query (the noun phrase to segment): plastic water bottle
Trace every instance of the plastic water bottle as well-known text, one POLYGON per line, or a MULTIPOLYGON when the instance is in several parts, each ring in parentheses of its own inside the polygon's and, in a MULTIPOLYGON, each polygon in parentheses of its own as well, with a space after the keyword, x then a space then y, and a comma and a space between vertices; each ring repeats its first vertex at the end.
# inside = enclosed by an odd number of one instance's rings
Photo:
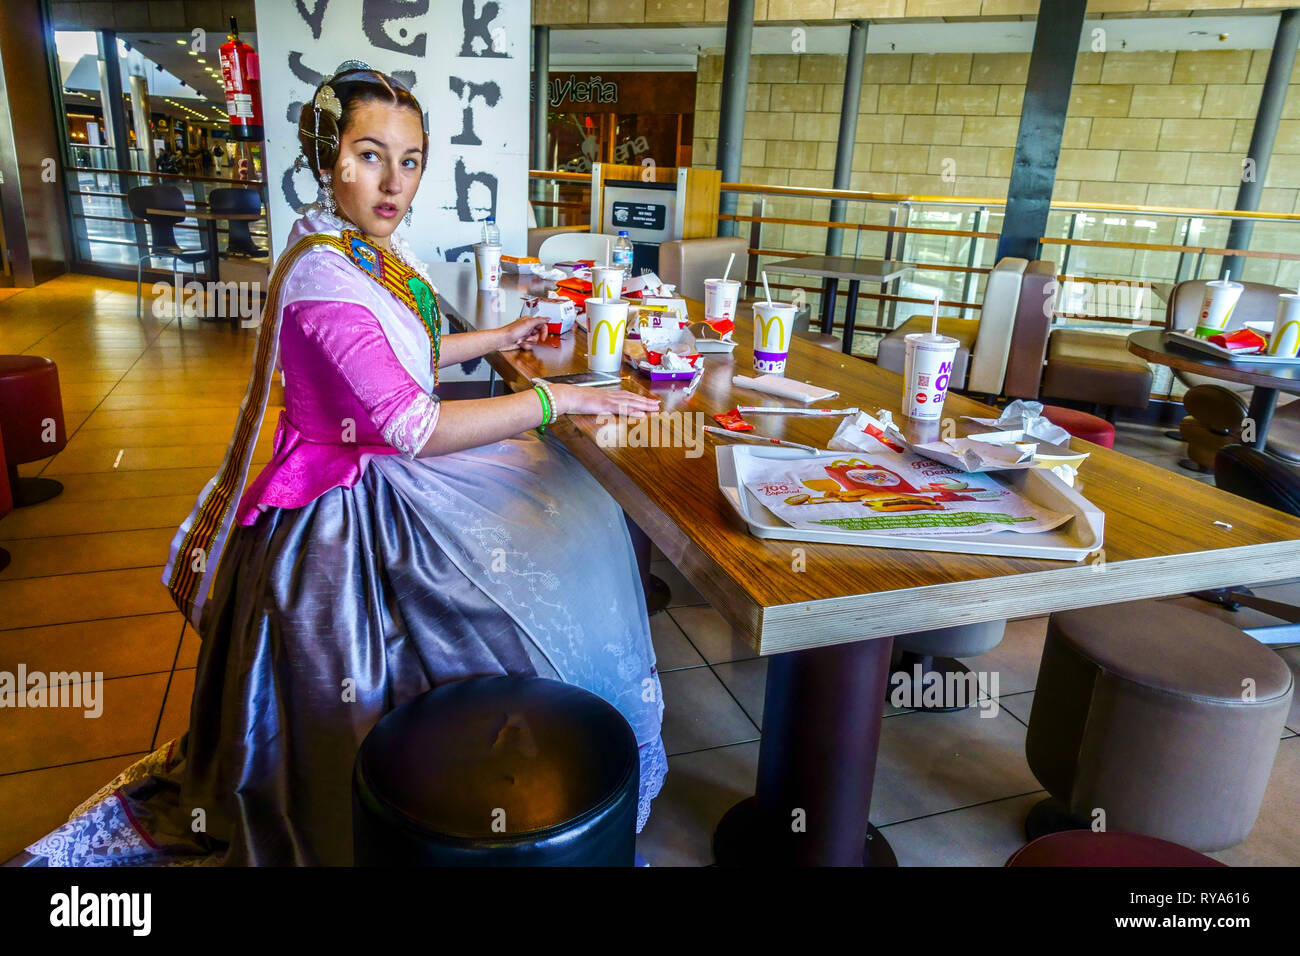
POLYGON ((500 231, 498 226, 496 225, 494 217, 489 216, 484 222, 483 233, 483 243, 490 245, 500 246, 500 231))
POLYGON ((611 266, 621 268, 626 276, 630 276, 633 264, 633 246, 627 231, 620 231, 617 238, 612 247, 612 259, 611 266))

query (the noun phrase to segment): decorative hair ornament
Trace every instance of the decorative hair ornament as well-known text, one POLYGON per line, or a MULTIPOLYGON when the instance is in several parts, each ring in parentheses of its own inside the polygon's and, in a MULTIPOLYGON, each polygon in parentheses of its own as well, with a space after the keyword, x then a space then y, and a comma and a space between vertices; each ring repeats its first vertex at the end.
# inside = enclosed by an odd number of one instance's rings
POLYGON ((323 170, 320 174, 320 180, 321 184, 318 199, 318 203, 325 212, 332 215, 336 210, 336 204, 332 187, 332 176, 328 170, 323 170))
POLYGON ((314 100, 314 106, 317 111, 326 111, 337 121, 341 120, 342 114, 342 105, 331 86, 327 84, 323 84, 316 93, 314 100))

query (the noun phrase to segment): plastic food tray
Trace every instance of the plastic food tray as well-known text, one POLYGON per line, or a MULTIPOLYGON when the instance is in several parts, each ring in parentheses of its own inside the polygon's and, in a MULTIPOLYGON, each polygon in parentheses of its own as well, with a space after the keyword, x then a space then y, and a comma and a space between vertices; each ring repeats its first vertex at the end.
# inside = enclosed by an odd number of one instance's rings
POLYGON ((718 485, 729 504, 755 537, 874 547, 1034 558, 1076 562, 1103 546, 1104 514, 1050 471, 1035 468, 988 476, 1047 509, 1071 514, 1073 519, 1050 531, 1024 535, 1011 531, 972 535, 945 535, 909 536, 837 529, 813 530, 794 528, 776 516, 743 486, 748 470, 756 459, 842 459, 843 451, 826 451, 814 456, 797 449, 732 445, 717 446, 718 485))
POLYGON ((1237 364, 1295 366, 1300 365, 1300 357, 1271 356, 1266 354, 1252 354, 1246 355, 1232 352, 1208 341, 1184 332, 1164 332, 1164 342, 1179 346, 1237 364))

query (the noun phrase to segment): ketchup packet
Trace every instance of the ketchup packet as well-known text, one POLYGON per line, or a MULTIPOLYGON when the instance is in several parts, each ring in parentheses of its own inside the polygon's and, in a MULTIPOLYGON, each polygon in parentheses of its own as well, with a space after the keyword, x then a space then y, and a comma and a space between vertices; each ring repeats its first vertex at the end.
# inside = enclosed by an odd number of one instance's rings
POLYGON ((729 412, 716 414, 712 417, 724 428, 733 431, 744 431, 753 430, 753 425, 745 421, 736 408, 729 412))

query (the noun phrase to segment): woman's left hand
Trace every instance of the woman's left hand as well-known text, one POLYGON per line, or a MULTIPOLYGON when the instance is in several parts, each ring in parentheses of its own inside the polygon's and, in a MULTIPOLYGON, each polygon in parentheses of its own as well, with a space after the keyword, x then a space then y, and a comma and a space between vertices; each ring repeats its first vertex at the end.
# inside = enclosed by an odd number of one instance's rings
POLYGON ((517 348, 530 349, 533 344, 540 343, 545 343, 548 336, 548 325, 545 317, 523 317, 508 325, 501 328, 502 340, 501 350, 517 348))

